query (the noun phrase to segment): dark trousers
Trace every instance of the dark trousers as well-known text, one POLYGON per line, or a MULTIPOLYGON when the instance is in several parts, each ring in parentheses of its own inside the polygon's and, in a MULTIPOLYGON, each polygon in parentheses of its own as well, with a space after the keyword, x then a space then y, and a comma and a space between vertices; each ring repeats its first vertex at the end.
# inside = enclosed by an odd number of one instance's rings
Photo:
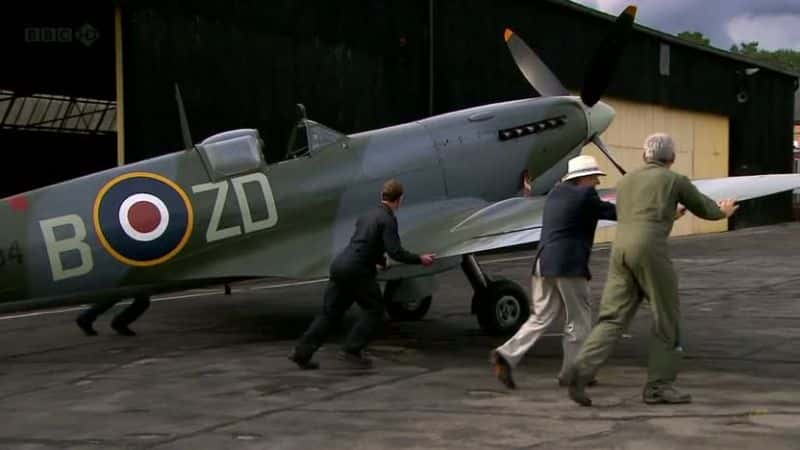
POLYGON ((371 336, 383 322, 384 306, 379 285, 374 279, 364 278, 330 278, 324 295, 323 310, 315 319, 301 338, 296 348, 297 353, 300 358, 307 359, 323 344, 334 327, 338 325, 344 315, 355 301, 362 309, 360 318, 350 331, 345 342, 342 347, 344 351, 357 354, 365 348, 371 336))
MULTIPOLYGON (((133 302, 113 319, 113 324, 118 325, 127 326, 140 317, 148 308, 150 304, 150 300, 149 296, 140 296, 135 298, 133 302)), ((80 319, 87 323, 91 323, 95 321, 97 317, 105 312, 121 300, 118 298, 107 299, 96 303, 79 315, 80 319)))

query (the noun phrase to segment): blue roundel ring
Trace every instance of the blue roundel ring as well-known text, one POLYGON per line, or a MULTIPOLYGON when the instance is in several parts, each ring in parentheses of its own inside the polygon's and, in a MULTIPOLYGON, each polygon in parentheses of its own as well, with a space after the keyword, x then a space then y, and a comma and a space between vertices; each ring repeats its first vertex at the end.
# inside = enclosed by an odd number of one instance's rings
POLYGON ((126 264, 136 266, 150 266, 163 263, 178 254, 187 243, 192 232, 194 217, 193 209, 186 193, 175 183, 167 178, 157 174, 146 172, 131 172, 114 178, 105 184, 99 191, 94 204, 93 217, 96 233, 102 245, 114 258, 126 264))

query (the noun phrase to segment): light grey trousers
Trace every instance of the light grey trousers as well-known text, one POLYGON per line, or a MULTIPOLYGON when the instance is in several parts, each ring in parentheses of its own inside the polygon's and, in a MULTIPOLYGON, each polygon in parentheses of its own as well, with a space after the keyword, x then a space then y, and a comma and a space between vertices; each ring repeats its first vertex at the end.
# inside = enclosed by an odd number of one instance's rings
POLYGON ((593 320, 588 279, 581 277, 561 277, 547 278, 539 276, 539 265, 537 260, 536 272, 532 277, 532 289, 531 314, 528 320, 520 328, 517 333, 496 350, 512 367, 516 367, 522 357, 536 342, 546 330, 561 314, 565 312, 564 335, 562 340, 563 352, 562 366, 559 377, 566 377, 574 360, 584 341, 591 330, 593 320))

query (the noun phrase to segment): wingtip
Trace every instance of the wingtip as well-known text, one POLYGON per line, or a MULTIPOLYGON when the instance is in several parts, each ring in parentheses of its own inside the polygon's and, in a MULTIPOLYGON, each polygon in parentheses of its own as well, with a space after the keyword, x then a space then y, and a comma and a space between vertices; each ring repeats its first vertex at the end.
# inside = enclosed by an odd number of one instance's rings
POLYGON ((635 17, 637 11, 637 7, 634 5, 630 5, 625 8, 624 13, 625 14, 632 17, 635 17))
POLYGON ((504 31, 504 40, 507 42, 511 39, 514 34, 514 33, 511 29, 507 28, 504 31))

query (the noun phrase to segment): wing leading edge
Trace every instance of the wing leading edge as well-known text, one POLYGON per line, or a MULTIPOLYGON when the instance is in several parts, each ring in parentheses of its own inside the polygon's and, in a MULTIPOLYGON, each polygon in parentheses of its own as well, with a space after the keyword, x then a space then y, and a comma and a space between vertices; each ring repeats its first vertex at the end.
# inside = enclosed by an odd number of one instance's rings
MULTIPOLYGON (((538 242, 540 237, 545 197, 518 197, 494 203, 463 202, 455 214, 450 214, 446 203, 439 208, 429 226, 415 225, 415 221, 423 219, 422 215, 402 217, 401 229, 409 230, 401 235, 405 246, 420 251, 434 251, 439 258, 444 258, 538 242)), ((692 180, 699 190, 716 201, 728 198, 742 201, 800 188, 800 174, 774 174, 692 180)), ((599 194, 604 200, 615 202, 616 189, 599 190, 599 194)), ((614 226, 615 222, 600 220, 598 228, 614 226)))

